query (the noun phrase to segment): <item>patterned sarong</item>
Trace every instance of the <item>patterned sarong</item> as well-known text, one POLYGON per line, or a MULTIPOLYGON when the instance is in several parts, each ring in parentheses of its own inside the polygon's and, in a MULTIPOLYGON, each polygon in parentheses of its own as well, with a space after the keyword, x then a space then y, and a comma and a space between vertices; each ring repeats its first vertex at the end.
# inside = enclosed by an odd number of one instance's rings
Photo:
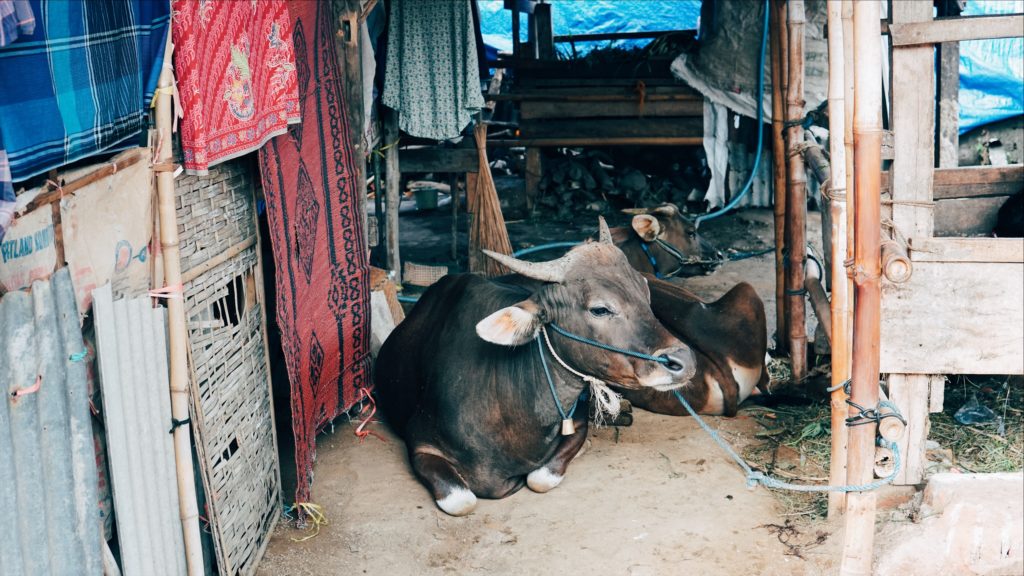
POLYGON ((336 25, 329 2, 290 1, 288 7, 294 23, 293 34, 303 123, 291 127, 289 133, 272 139, 260 151, 260 165, 276 273, 276 312, 290 383, 297 477, 296 502, 309 502, 316 433, 357 401, 369 383, 369 269, 362 225, 362 200, 355 191, 356 163, 362 161, 350 147, 350 131, 360 129, 349 125, 336 50, 336 25))
POLYGON ((183 164, 189 174, 205 175, 212 165, 256 150, 274 136, 284 133, 289 125, 300 121, 292 38, 292 23, 285 0, 216 1, 174 0, 173 38, 175 45, 174 61, 184 119, 181 125, 183 164))

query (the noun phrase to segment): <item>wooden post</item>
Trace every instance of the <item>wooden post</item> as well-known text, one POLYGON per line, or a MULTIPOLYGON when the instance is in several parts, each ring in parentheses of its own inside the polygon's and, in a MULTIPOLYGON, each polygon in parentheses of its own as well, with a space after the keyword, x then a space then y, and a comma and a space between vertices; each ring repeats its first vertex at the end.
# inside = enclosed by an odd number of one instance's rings
POLYGON ((784 86, 784 77, 782 71, 784 28, 781 21, 784 10, 784 3, 779 0, 772 0, 770 7, 772 98, 773 199, 774 207, 776 326, 776 352, 785 352, 787 343, 785 335, 789 333, 786 327, 785 303, 784 240, 787 180, 786 176, 785 145, 783 136, 784 110, 783 94, 784 86))
POLYGON ((458 262, 458 223, 459 201, 459 191, 458 187, 459 181, 459 177, 457 173, 453 173, 449 175, 451 214, 452 221, 451 224, 451 258, 456 267, 458 262))
POLYGON ((398 151, 399 130, 397 112, 382 105, 381 109, 383 116, 383 141, 385 148, 386 192, 386 266, 395 284, 401 284, 401 265, 399 245, 399 210, 402 193, 398 151))
MULTIPOLYGON (((831 447, 829 484, 834 485, 845 485, 847 475, 847 428, 845 421, 847 410, 845 390, 840 386, 850 377, 852 338, 848 321, 848 308, 851 304, 844 263, 847 257, 847 162, 844 141, 846 132, 845 113, 846 108, 844 80, 846 76, 844 50, 845 32, 842 20, 843 1, 839 0, 827 0, 829 81, 828 104, 829 115, 830 181, 828 188, 832 253, 830 268, 831 281, 831 387, 840 387, 831 393, 831 447)), ((833 518, 842 512, 846 503, 845 493, 829 492, 828 515, 833 518)))
MULTIPOLYGON (((786 264, 785 296, 788 321, 789 349, 794 380, 799 381, 805 378, 807 370, 807 347, 804 287, 804 262, 806 258, 806 176, 802 156, 796 152, 803 141, 803 128, 799 124, 787 127, 788 185, 786 208, 785 242, 788 253, 786 264)), ((789 73, 787 91, 788 122, 792 122, 804 117, 804 27, 806 19, 803 0, 789 0, 787 15, 789 55, 789 73)))
MULTIPOLYGON (((188 576, 203 576, 204 570, 192 452, 191 428, 188 424, 174 427, 173 434, 180 512, 188 576)), ((188 421, 190 413, 189 398, 188 336, 183 298, 167 298, 171 413, 172 418, 178 421, 188 421)), ((161 242, 165 287, 180 287, 182 282, 173 172, 164 170, 156 173, 161 242)), ((165 63, 160 73, 156 117, 159 156, 154 160, 160 164, 173 162, 171 92, 173 86, 172 61, 173 46, 168 35, 165 63)))
MULTIPOLYGON (((959 144, 958 123, 959 107, 958 103, 959 83, 959 42, 943 42, 938 47, 938 59, 939 63, 936 135, 936 153, 938 160, 937 167, 957 167, 959 144)), ((959 5, 953 0, 945 0, 938 3, 938 17, 954 17, 960 15, 959 5)))
POLYGON ((526 149, 525 168, 525 187, 526 205, 528 213, 532 213, 535 208, 535 204, 539 189, 539 185, 542 175, 542 160, 540 147, 529 147, 526 149))
MULTIPOLYGON (((879 37, 879 1, 861 0, 854 4, 855 80, 856 84, 854 130, 856 185, 855 241, 856 245, 854 276, 856 300, 855 305, 851 400, 859 405, 874 408, 879 402, 879 358, 881 283, 880 241, 881 237, 881 208, 880 195, 882 119, 881 51, 879 37)), ((840 572, 844 576, 871 574, 874 533, 875 497, 874 492, 848 493, 844 546, 840 572)), ((860 484, 871 482, 874 476, 876 424, 870 423, 849 428, 847 483, 860 484)), ((850 416, 855 415, 857 411, 850 407, 850 416)))
POLYGON ((536 35, 538 58, 542 60, 551 60, 555 59, 555 53, 553 41, 553 32, 551 16, 551 4, 544 3, 535 5, 533 14, 536 26, 537 37, 536 35))
POLYGON ((344 66, 342 82, 345 104, 351 126, 349 141, 354 158, 352 164, 355 169, 355 188, 354 192, 359 200, 356 204, 359 220, 363 226, 364 241, 369 245, 367 220, 367 212, 365 208, 366 188, 366 150, 364 144, 364 119, 367 111, 363 110, 363 92, 359 21, 361 10, 361 0, 344 0, 344 6, 339 2, 334 3, 335 14, 339 27, 336 36, 336 49, 340 60, 344 66))

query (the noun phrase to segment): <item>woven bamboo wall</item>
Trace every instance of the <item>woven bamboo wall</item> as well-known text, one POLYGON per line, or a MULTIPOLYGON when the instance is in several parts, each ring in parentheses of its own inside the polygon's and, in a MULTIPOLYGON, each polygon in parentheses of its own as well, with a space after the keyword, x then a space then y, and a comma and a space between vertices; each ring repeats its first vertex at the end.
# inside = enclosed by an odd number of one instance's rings
POLYGON ((216 166, 207 177, 179 177, 176 186, 183 271, 186 278, 195 276, 184 285, 190 344, 190 364, 192 371, 192 415, 203 480, 209 503, 209 518, 221 574, 253 574, 279 514, 281 503, 280 471, 272 413, 272 400, 267 366, 262 285, 258 245, 251 245, 227 259, 217 257, 256 238, 256 229, 253 209, 254 163, 244 158, 216 166), (197 276, 188 270, 203 270, 197 276))

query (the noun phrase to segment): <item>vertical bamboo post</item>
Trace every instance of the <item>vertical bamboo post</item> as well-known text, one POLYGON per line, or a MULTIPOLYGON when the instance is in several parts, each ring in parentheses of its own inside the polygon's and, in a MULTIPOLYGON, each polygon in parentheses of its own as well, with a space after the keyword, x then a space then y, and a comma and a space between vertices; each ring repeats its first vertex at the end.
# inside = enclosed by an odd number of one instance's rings
POLYGON ((786 335, 788 331, 786 327, 784 283, 785 279, 783 258, 786 203, 786 174, 785 147, 783 135, 784 114, 782 60, 783 27, 781 21, 783 6, 781 0, 773 0, 770 6, 772 102, 773 189, 775 246, 776 348, 777 352, 783 352, 786 347, 786 335))
MULTIPOLYGON (((175 426, 173 431, 180 513, 188 572, 189 576, 202 576, 204 572, 191 444, 191 430, 189 425, 175 426)), ((189 419, 189 371, 187 361, 188 338, 183 298, 167 298, 171 413, 173 419, 180 421, 189 419)), ((174 190, 174 172, 163 170, 156 172, 160 231, 164 270, 165 286, 180 286, 182 281, 174 190)), ((164 63, 160 74, 156 114, 156 123, 158 138, 156 163, 169 164, 173 161, 171 104, 173 84, 172 61, 173 46, 168 35, 164 63)))
POLYGON ((843 263, 846 273, 847 295, 846 320, 848 340, 847 349, 852 359, 853 320, 855 297, 853 278, 846 263, 852 263, 855 253, 854 239, 855 187, 853 135, 854 97, 854 55, 853 32, 853 0, 842 0, 842 15, 844 78, 844 132, 843 136, 846 172, 846 259, 843 263))
MULTIPOLYGON (((879 347, 881 302, 880 263, 881 211, 879 191, 880 186, 882 123, 881 51, 878 27, 880 8, 876 0, 860 0, 854 6, 854 46, 856 51, 854 136, 856 180, 855 247, 854 277, 856 300, 854 315, 854 332, 852 374, 852 401, 862 406, 876 407, 879 399, 879 347)), ((871 574, 874 531, 875 494, 870 492, 848 494, 846 526, 841 574, 849 576, 871 574)), ((851 428, 849 432, 848 455, 848 481, 857 484, 870 482, 873 478, 876 426, 872 423, 851 428)))
MULTIPOLYGON (((843 0, 827 0, 828 40, 828 81, 829 141, 831 168, 829 190, 831 219, 830 236, 832 248, 831 271, 831 364, 832 368, 831 385, 835 387, 843 383, 849 376, 852 347, 850 327, 847 321, 847 308, 849 301, 845 268, 847 232, 846 183, 845 131, 844 40, 842 21, 843 0)), ((842 485, 846 483, 847 445, 847 427, 844 422, 847 413, 846 392, 840 387, 831 393, 831 430, 830 485, 842 485)), ((845 507, 845 493, 829 492, 828 516, 837 516, 845 507)))
MULTIPOLYGON (((786 209, 785 243, 788 256, 786 260, 785 299, 787 304, 789 345, 794 380, 801 381, 806 375, 807 370, 804 283, 804 262, 806 258, 806 176, 802 155, 797 152, 803 141, 803 127, 797 123, 786 128, 787 138, 788 174, 789 182, 786 209)), ((804 40, 805 12, 803 0, 789 0, 787 15, 789 61, 787 95, 787 123, 795 123, 804 116, 804 40)))

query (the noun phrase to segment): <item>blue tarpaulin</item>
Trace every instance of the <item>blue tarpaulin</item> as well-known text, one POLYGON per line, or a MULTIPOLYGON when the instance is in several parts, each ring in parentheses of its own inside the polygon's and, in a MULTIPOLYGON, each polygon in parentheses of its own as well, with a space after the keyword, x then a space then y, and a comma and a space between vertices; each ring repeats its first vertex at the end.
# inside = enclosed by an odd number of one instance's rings
MULTIPOLYGON (((966 41, 960 43, 959 131, 962 133, 985 124, 1024 114, 1024 39, 1019 37, 991 40, 966 41)), ((968 16, 1019 13, 1024 12, 1024 0, 970 0, 962 15, 968 16)))
MULTIPOLYGON (((554 35, 588 34, 696 29, 702 0, 550 0, 554 35)), ((492 50, 512 51, 511 29, 511 12, 504 9, 502 0, 480 0, 479 5, 482 36, 492 50)), ((607 45, 607 41, 577 44, 577 50, 582 54, 594 48, 607 45)), ((527 28, 524 15, 521 30, 521 40, 525 42, 527 38, 527 28)), ((624 42, 616 45, 630 45, 624 42)))
MULTIPOLYGON (((961 133, 988 123, 1024 114, 1024 41, 1020 38, 960 42, 960 111, 959 128, 961 133)), ((557 35, 697 29, 702 0, 551 0, 553 31, 557 35)), ((482 33, 490 58, 494 58, 498 50, 511 51, 511 12, 504 9, 502 0, 481 0, 479 4, 482 33)), ((969 0, 963 15, 1024 13, 1024 0, 969 0)), ((608 42, 577 44, 578 53, 584 53, 596 47, 605 46, 608 42)), ((527 28, 525 24, 521 27, 522 41, 526 40, 527 28)))

